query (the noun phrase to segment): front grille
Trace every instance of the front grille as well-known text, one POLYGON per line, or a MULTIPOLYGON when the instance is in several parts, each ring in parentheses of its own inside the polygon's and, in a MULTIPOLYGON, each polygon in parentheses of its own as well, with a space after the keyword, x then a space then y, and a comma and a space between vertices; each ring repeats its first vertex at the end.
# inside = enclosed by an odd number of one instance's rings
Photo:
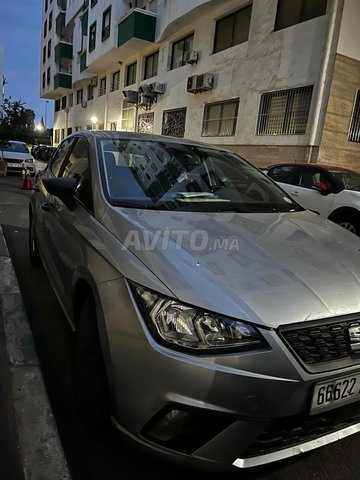
POLYGON ((325 368, 311 368, 319 365, 329 364, 331 369, 341 368, 347 366, 359 363, 360 359, 360 352, 352 352, 351 347, 349 333, 349 327, 360 326, 360 320, 351 319, 350 320, 319 324, 318 322, 312 322, 305 327, 287 327, 280 330, 280 335, 294 352, 300 360, 308 366, 310 371, 317 371, 328 370, 325 368), (339 365, 333 365, 336 361, 339 365))
POLYGON ((11 163, 22 164, 23 162, 23 160, 19 159, 13 159, 7 158, 6 161, 7 163, 11 163))
POLYGON ((242 458, 249 458, 267 454, 294 446, 299 445, 358 423, 360 423, 360 405, 358 402, 338 409, 329 411, 313 416, 300 416, 280 419, 270 423, 260 436, 246 451, 242 458))

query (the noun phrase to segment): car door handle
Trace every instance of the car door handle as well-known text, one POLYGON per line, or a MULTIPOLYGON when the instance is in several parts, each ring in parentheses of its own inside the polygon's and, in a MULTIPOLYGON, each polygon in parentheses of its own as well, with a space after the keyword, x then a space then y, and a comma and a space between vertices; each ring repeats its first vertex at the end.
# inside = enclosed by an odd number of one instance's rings
POLYGON ((51 206, 50 205, 50 204, 46 202, 41 204, 41 208, 45 211, 50 211, 51 206))
POLYGON ((300 196, 300 192, 296 191, 293 191, 292 194, 294 196, 300 196))

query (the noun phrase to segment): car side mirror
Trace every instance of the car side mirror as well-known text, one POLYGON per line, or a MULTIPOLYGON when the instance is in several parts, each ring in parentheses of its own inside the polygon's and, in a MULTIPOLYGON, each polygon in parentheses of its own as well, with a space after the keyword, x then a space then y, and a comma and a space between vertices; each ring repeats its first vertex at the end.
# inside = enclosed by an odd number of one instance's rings
POLYGON ((312 187, 312 189, 316 190, 322 195, 327 195, 330 193, 330 189, 328 185, 326 183, 322 182, 316 182, 312 187))
POLYGON ((51 178, 43 179, 43 184, 48 193, 59 198, 71 211, 75 209, 76 204, 74 196, 78 182, 77 178, 71 178, 57 177, 55 178, 51 178))

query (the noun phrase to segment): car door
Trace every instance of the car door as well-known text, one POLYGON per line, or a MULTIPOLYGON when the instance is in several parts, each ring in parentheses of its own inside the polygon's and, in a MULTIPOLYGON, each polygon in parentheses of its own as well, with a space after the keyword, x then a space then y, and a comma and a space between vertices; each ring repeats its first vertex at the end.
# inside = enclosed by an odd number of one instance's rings
POLYGON ((290 193, 300 205, 307 209, 314 211, 324 218, 327 218, 331 210, 331 207, 334 200, 335 194, 333 193, 335 189, 330 175, 323 169, 312 166, 301 166, 301 172, 297 186, 293 185, 290 193), (326 184, 328 189, 328 193, 324 195, 318 190, 314 189, 314 185, 318 183, 326 184))
POLYGON ((71 311, 73 274, 76 269, 86 266, 89 250, 89 242, 91 238, 91 231, 94 218, 94 209, 92 191, 92 180, 90 168, 89 147, 87 140, 83 137, 78 137, 75 144, 61 165, 58 177, 77 178, 77 185, 75 194, 76 206, 74 210, 70 210, 58 197, 51 197, 52 205, 46 217, 46 225, 48 233, 48 242, 51 249, 56 277, 57 292, 63 305, 67 311, 71 311))
POLYGON ((59 281, 53 255, 52 254, 52 246, 49 238, 48 221, 49 213, 52 207, 51 202, 53 202, 45 188, 42 181, 43 179, 58 176, 62 164, 69 154, 74 144, 74 138, 69 139, 65 139, 59 146, 54 154, 52 161, 43 172, 39 175, 37 182, 38 191, 36 195, 34 218, 36 219, 36 232, 40 250, 45 260, 45 265, 48 275, 56 288, 58 285, 59 281))

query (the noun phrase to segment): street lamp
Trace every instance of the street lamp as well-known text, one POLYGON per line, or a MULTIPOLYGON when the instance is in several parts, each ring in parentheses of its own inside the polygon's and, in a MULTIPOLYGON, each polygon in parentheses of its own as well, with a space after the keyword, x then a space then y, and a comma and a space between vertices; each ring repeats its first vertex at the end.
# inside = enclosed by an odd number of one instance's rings
POLYGON ((40 123, 36 125, 35 129, 40 132, 44 130, 44 128, 41 123, 40 123))
POLYGON ((92 129, 94 130, 97 123, 97 119, 98 120, 96 116, 92 116, 91 119, 92 125, 92 129))

